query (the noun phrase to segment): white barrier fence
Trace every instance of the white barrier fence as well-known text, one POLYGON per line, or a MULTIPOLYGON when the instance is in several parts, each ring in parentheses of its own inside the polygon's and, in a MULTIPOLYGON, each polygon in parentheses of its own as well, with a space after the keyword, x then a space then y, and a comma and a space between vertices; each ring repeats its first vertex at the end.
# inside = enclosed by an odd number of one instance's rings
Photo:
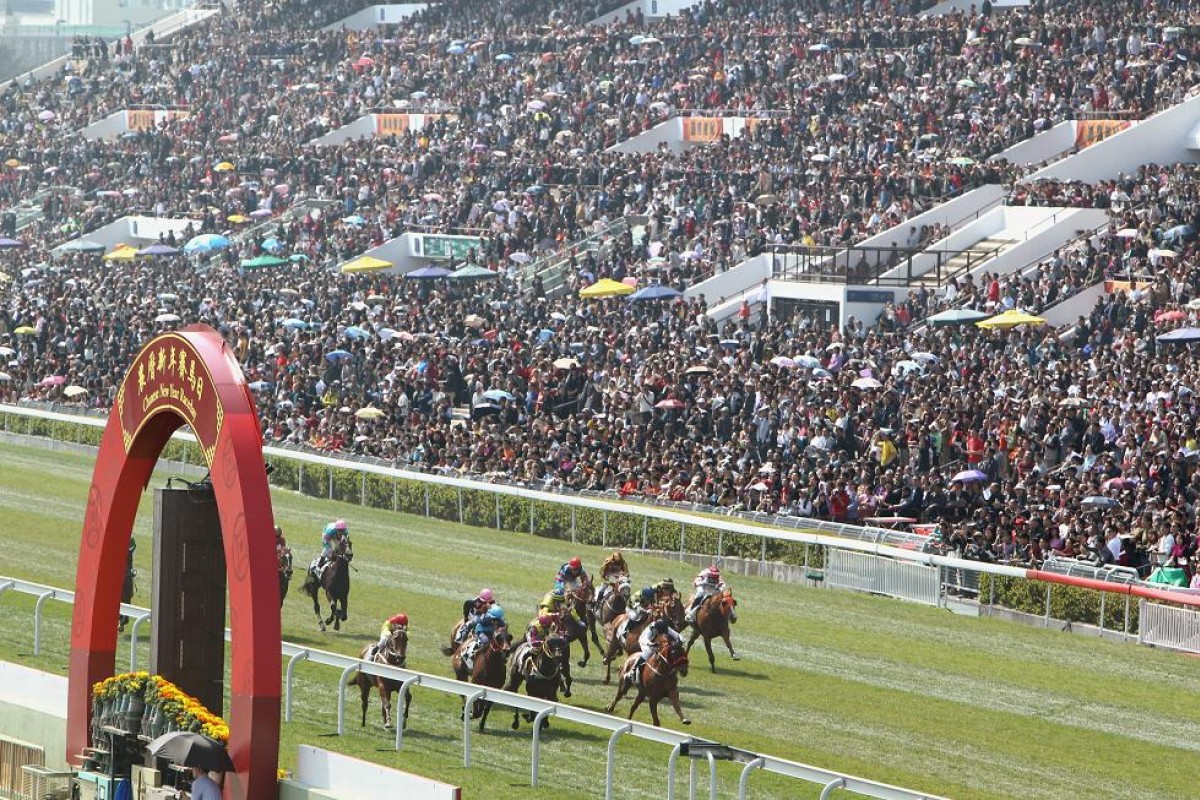
POLYGON ((897 598, 928 605, 940 606, 942 597, 942 582, 939 568, 878 557, 867 554, 834 548, 829 548, 823 580, 827 586, 855 590, 897 598))
POLYGON ((1169 606, 1142 599, 1139 603, 1139 624, 1138 641, 1142 644, 1192 653, 1200 653, 1200 613, 1190 609, 1169 606))
MULTIPOLYGON (((352 674, 359 671, 401 682, 394 719, 404 720, 406 691, 417 687, 463 698, 465 708, 482 699, 511 709, 531 712, 536 716, 532 724, 531 785, 538 785, 540 753, 540 721, 550 716, 607 733, 605 799, 612 799, 617 741, 624 735, 668 746, 666 799, 676 798, 676 766, 681 753, 690 755, 689 798, 695 797, 696 762, 701 756, 708 762, 710 799, 717 800, 717 760, 733 760, 745 764, 739 776, 738 799, 745 800, 751 774, 758 769, 824 787, 820 797, 827 798, 836 789, 885 800, 944 800, 942 798, 767 755, 740 750, 673 731, 585 709, 474 685, 435 675, 366 662, 343 654, 282 642, 281 655, 287 659, 283 687, 283 721, 291 722, 294 674, 297 663, 306 661, 340 670, 336 691, 337 734, 345 734, 346 685, 352 674)), ((40 632, 43 604, 50 599, 73 605, 75 592, 0 575, 0 600, 6 590, 37 597, 35 605, 35 653, 40 652, 40 632)), ((138 625, 150 618, 150 610, 121 603, 121 612, 135 619, 130 645, 130 670, 137 669, 138 625)), ((472 721, 468 713, 462 721, 463 766, 471 767, 472 721)), ((403 748, 404 725, 395 725, 395 750, 403 748)))

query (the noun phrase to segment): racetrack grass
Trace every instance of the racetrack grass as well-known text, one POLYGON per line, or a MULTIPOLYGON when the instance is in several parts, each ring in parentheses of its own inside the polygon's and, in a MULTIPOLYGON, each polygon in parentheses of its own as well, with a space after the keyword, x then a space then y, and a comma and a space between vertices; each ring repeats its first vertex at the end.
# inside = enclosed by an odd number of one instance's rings
MULTIPOLYGON (((734 577, 740 613, 733 640, 745 660, 735 663, 718 651, 718 674, 710 675, 702 650, 693 650, 693 668, 681 690, 690 733, 741 747, 953 798, 1181 798, 1197 796, 1192 764, 1200 747, 1200 664, 1188 657, 859 595, 734 577)), ((351 654, 377 636, 379 619, 403 609, 412 619, 409 665, 446 676, 449 666, 438 650, 466 598, 485 584, 494 587, 514 626, 524 624, 560 564, 575 551, 565 543, 308 498, 276 489, 275 512, 296 554, 298 576, 318 547, 323 523, 339 515, 350 522, 356 553, 348 628, 339 634, 317 632, 309 601, 294 586, 283 613, 285 639, 351 654)), ((509 732, 510 713, 494 711, 487 735, 474 737, 472 769, 462 769, 457 701, 419 689, 403 754, 391 749, 391 733, 380 730, 378 702, 373 696, 366 729, 360 728, 357 693, 348 691, 346 737, 336 737, 335 671, 302 663, 297 671, 295 723, 283 726, 282 764, 292 766, 297 742, 310 743, 463 785, 467 797, 594 797, 602 795, 606 734, 556 722, 543 741, 542 788, 529 788, 529 731, 509 732)), ((72 586, 84 500, 91 472, 90 458, 0 445, 0 509, 6 528, 0 573, 60 586, 72 586)), ((69 607, 48 603, 44 658, 30 659, 32 598, 7 593, 0 621, 0 656, 60 671, 65 664, 69 607)), ((667 747, 624 739, 618 746, 618 798, 664 796, 667 747)), ((138 604, 148 604, 152 492, 146 492, 137 525, 138 604)), ((596 654, 587 670, 575 669, 577 704, 601 710, 614 691, 599 684, 601 668, 596 654)), ((636 585, 671 575, 680 583, 692 573, 680 564, 627 552, 636 585)), ((820 789, 757 772, 751 779, 750 797, 816 797, 820 789)), ((720 765, 720 797, 735 797, 738 765, 720 765)), ((580 546, 586 567, 595 569, 604 553, 580 546)), ((664 724, 681 729, 669 710, 664 710, 664 724)), ((678 772, 685 792, 687 763, 678 772)), ((117 667, 127 667, 127 645, 117 667)))

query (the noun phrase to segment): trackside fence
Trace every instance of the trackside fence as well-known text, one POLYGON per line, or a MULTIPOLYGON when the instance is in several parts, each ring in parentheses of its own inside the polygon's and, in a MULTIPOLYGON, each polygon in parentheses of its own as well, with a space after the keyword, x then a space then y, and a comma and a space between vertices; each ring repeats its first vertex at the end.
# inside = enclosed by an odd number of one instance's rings
POLYGON ((1190 609, 1165 605, 1142 599, 1139 603, 1139 611, 1140 625, 1138 635, 1139 643, 1192 653, 1200 653, 1200 615, 1190 609))
MULTIPOLYGON (((1079 562, 1047 562, 1039 569, 967 560, 927 552, 928 536, 801 518, 721 511, 705 507, 626 500, 607 494, 553 490, 405 469, 373 459, 335 456, 268 445, 263 452, 273 468, 271 484, 306 495, 583 544, 626 549, 679 560, 716 559, 736 573, 803 579, 934 605, 951 600, 977 601, 981 608, 1009 610, 1044 623, 1081 623, 1077 628, 1128 640, 1138 637, 1142 605, 1135 598, 1186 606, 1185 613, 1200 605, 1200 594, 1141 583, 1132 570, 1098 568, 1079 562)), ((28 441, 74 450, 99 444, 105 417, 18 405, 0 405, 0 427, 10 438, 37 437, 28 441)), ((178 431, 163 453, 163 460, 201 466, 202 462, 192 435, 178 431)), ((1184 636, 1178 649, 1200 650, 1184 636)))
MULTIPOLYGON (((624 735, 668 746, 665 797, 672 800, 677 796, 676 764, 683 753, 694 766, 698 753, 708 765, 710 799, 717 800, 716 760, 734 760, 744 765, 738 777, 738 799, 745 800, 752 773, 759 770, 822 786, 822 799, 837 789, 882 800, 939 800, 943 798, 767 755, 740 750, 666 729, 580 708, 462 682, 440 676, 368 662, 334 652, 283 642, 280 655, 285 659, 282 721, 291 723, 295 666, 302 661, 330 668, 332 697, 338 735, 345 733, 347 684, 356 671, 401 682, 394 719, 404 720, 406 691, 419 689, 460 697, 468 707, 478 699, 534 714, 530 755, 531 785, 538 786, 540 755, 540 721, 550 716, 607 734, 605 800, 612 800, 617 744, 624 735)), ((0 600, 9 591, 36 597, 34 613, 34 650, 40 652, 40 632, 44 602, 52 600, 73 605, 75 596, 71 590, 0 576, 0 600)), ((151 618, 151 610, 121 603, 120 611, 135 620, 130 642, 129 670, 137 670, 138 628, 151 618)), ((464 767, 472 766, 472 718, 466 713, 461 728, 464 767)), ((395 725, 395 750, 403 748, 404 725, 395 725)), ((695 798, 695 768, 689 768, 688 798, 695 798)))

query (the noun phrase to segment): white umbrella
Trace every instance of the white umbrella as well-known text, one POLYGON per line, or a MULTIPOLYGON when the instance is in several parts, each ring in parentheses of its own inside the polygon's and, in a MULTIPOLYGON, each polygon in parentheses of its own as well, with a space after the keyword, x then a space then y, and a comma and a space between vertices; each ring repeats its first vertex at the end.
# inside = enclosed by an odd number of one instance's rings
POLYGON ((863 389, 876 389, 882 387, 882 383, 876 379, 867 377, 864 377, 854 380, 851 385, 856 388, 863 389))
POLYGON ((1118 231, 1115 235, 1120 238, 1137 238, 1139 232, 1135 229, 1129 228, 1125 228, 1118 231))
POLYGON ((165 314, 160 314, 154 318, 154 321, 158 323, 172 323, 181 321, 181 317, 172 313, 163 313, 165 314))

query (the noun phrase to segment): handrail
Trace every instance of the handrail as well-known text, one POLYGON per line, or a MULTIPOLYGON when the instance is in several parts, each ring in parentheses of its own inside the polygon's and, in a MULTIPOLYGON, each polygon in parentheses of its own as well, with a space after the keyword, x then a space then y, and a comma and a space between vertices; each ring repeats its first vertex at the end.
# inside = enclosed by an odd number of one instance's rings
MULTIPOLYGON (((617 732, 637 738, 673 747, 696 743, 716 745, 709 740, 583 708, 490 688, 485 693, 489 702, 537 714, 551 713, 557 720, 564 720, 612 734, 617 732)), ((339 653, 281 641, 281 657, 299 659, 341 670, 343 674, 354 671, 401 682, 416 679, 419 687, 469 699, 482 693, 479 686, 438 675, 366 661, 339 653)), ((847 791, 884 800, 943 800, 943 798, 768 755, 753 754, 763 760, 763 770, 808 782, 827 785, 838 780, 847 791)), ((16 592, 73 604, 76 596, 73 591, 0 575, 0 585, 16 592)), ((137 616, 153 614, 150 609, 121 604, 122 613, 137 616)), ((470 719, 467 715, 464 740, 466 761, 469 767, 470 719)), ((345 683, 339 682, 338 694, 344 709, 345 683)), ((225 636, 228 641, 232 632, 226 627, 225 636)), ((291 685, 284 687, 290 697, 291 685)))

